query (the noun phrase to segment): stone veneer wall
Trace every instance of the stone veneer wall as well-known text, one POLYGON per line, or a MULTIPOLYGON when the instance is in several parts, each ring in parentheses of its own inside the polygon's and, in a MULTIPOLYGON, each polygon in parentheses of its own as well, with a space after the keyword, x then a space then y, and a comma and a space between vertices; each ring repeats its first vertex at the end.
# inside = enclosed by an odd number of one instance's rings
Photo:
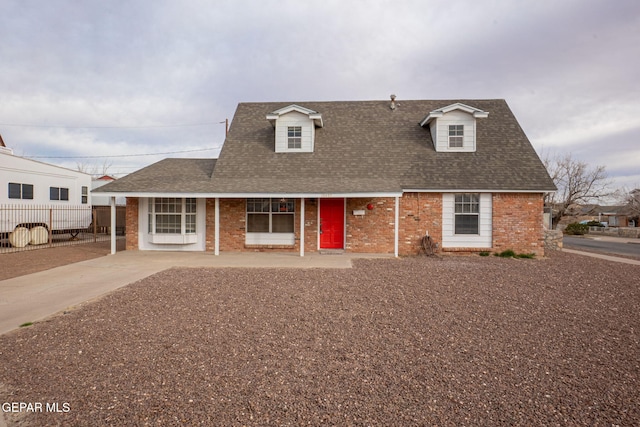
POLYGON ((560 230, 544 230, 544 244, 545 254, 552 250, 561 250, 563 247, 563 232, 560 230))

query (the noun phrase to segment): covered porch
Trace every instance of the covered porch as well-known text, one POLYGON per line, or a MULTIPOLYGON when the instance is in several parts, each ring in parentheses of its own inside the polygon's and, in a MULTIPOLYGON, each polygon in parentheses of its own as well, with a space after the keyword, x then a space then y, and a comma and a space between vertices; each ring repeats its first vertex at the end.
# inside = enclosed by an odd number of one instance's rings
MULTIPOLYGON (((300 257, 322 251, 353 253, 379 253, 399 256, 399 228, 400 194, 366 194, 360 193, 338 194, 244 194, 240 195, 200 194, 148 194, 127 194, 127 222, 136 222, 135 226, 127 227, 129 249, 149 249, 139 243, 145 239, 166 244, 161 250, 204 250, 218 256, 222 252, 296 252, 300 257), (194 230, 176 227, 174 233, 156 232, 152 208, 154 198, 159 199, 167 196, 183 200, 196 199, 197 217, 192 220, 194 230), (204 246, 186 249, 183 245, 199 242, 204 246)), ((115 235, 111 235, 111 254, 115 253, 115 235)), ((115 195, 111 195, 112 210, 114 206, 115 195)))

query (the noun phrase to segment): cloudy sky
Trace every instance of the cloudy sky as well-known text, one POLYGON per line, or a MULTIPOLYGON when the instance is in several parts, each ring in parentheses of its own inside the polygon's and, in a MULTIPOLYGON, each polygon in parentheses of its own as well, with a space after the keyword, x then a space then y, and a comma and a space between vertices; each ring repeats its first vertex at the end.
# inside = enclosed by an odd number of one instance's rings
POLYGON ((505 98, 541 157, 567 153, 594 166, 604 165, 617 186, 640 186, 640 2, 632 0, 375 1, 338 0, 308 1, 141 0, 79 1, 2 0, 0 11, 0 135, 17 154, 73 168, 82 167, 121 176, 166 157, 216 157, 224 140, 224 119, 232 119, 237 103, 248 101, 321 101, 387 99, 392 92, 401 99, 505 98))

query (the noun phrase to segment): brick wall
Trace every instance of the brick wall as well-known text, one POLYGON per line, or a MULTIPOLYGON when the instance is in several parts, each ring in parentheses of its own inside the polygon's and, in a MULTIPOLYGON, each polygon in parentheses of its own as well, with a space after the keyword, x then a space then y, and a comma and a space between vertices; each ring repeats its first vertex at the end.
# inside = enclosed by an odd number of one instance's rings
MULTIPOLYGON (((246 216, 246 203, 245 199, 220 199, 220 251, 243 251, 245 244, 246 216)), ((211 215, 214 215, 213 209, 211 209, 211 215)), ((211 235, 212 240, 214 235, 211 235)))
POLYGON ((493 211, 492 240, 493 252, 499 252, 510 249, 518 253, 533 253, 539 256, 544 256, 543 213, 543 195, 526 193, 494 193, 492 197, 493 211))
MULTIPOLYGON (((305 227, 304 248, 305 252, 317 252, 318 246, 318 203, 317 199, 305 199, 305 227)), ((299 211, 300 201, 298 201, 296 205, 296 229, 297 237, 299 234, 299 217, 297 213, 299 211)))
POLYGON ((206 241, 205 245, 205 250, 208 251, 213 252, 215 249, 215 199, 206 199, 206 216, 205 237, 206 241))
POLYGON ((349 198, 346 202, 346 251, 358 253, 394 253, 395 198, 349 198), (353 215, 353 210, 365 210, 365 216, 357 216, 353 215), (374 207, 370 211, 366 208, 370 204, 374 207))
POLYGON ((139 199, 135 197, 126 197, 126 250, 138 250, 138 236, 139 226, 138 221, 139 199))
MULTIPOLYGON (((300 252, 300 223, 301 201, 297 198, 295 209, 294 222, 295 244, 291 246, 253 246, 247 247, 245 243, 246 223, 246 199, 220 199, 220 251, 257 251, 300 252)), ((317 252, 317 200, 305 199, 305 252, 317 252)), ((206 251, 215 251, 215 199, 207 199, 206 206, 206 251)))
POLYGON ((442 193, 405 193, 400 199, 399 255, 415 255, 420 253, 420 243, 424 235, 428 232, 433 242, 440 248, 442 239, 442 193))
MULTIPOLYGON (((534 253, 539 256, 544 256, 544 240, 542 222, 543 200, 541 194, 505 194, 495 193, 493 197, 493 252, 511 249, 518 253, 534 253)), ((346 200, 346 251, 358 253, 394 253, 395 198, 351 198, 346 200), (353 210, 365 210, 365 216, 353 216, 353 210), (367 209, 368 204, 373 206, 372 210, 367 209)), ((427 230, 435 244, 441 245, 442 235, 442 193, 407 193, 400 198, 399 219, 399 255, 414 255, 420 252, 420 241, 427 230)), ((300 200, 296 200, 295 229, 295 246, 267 248, 246 248, 245 243, 246 221, 246 199, 220 199, 220 251, 250 251, 254 250, 299 251, 300 239, 300 200)), ((318 243, 318 199, 305 199, 305 252, 316 252, 318 243)), ((127 198, 126 215, 126 250, 138 250, 138 220, 139 198, 127 198)), ((206 251, 214 251, 215 221, 215 199, 207 199, 206 204, 206 251)))

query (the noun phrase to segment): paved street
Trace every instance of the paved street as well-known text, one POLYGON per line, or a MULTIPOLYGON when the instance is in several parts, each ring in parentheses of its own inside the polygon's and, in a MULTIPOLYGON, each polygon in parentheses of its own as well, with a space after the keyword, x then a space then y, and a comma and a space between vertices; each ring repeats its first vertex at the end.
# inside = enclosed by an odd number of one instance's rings
POLYGON ((563 243, 565 248, 591 251, 608 254, 628 256, 640 259, 640 239, 628 239, 604 236, 586 236, 582 237, 574 236, 564 236, 563 243))

